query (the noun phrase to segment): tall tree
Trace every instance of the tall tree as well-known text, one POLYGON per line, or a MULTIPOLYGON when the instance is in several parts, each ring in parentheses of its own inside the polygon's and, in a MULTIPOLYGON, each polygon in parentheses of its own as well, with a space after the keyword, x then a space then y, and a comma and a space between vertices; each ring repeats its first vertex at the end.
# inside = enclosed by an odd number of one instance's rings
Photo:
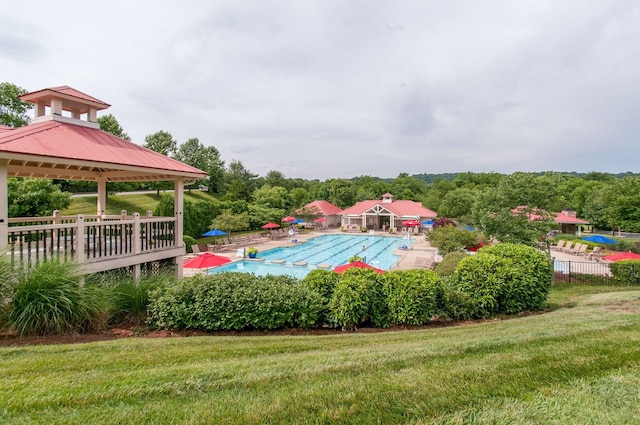
POLYGON ((207 172, 209 176, 208 185, 208 191, 213 192, 219 192, 223 189, 224 175, 224 161, 221 160, 219 151, 213 146, 206 147, 196 138, 191 138, 179 146, 175 154, 175 158, 187 164, 207 172))
POLYGON ((31 110, 31 104, 20 100, 19 96, 27 93, 26 90, 11 83, 3 82, 0 85, 0 125, 8 126, 15 128, 27 125, 30 121, 27 113, 30 108, 31 110))
POLYGON ((131 141, 131 138, 124 131, 115 117, 111 114, 107 114, 98 118, 97 121, 99 125, 101 130, 114 135, 128 141, 131 141))
POLYGON ((62 192, 59 186, 54 184, 51 180, 47 179, 23 178, 8 178, 8 213, 9 217, 34 217, 51 215, 54 210, 61 210, 67 208, 71 203, 71 194, 67 192, 62 192))
POLYGON ((169 132, 161 130, 145 137, 145 142, 143 146, 154 151, 162 154, 166 156, 171 156, 176 152, 177 148, 177 142, 169 132))
POLYGON ((245 168, 241 162, 237 160, 233 160, 229 165, 224 177, 226 190, 225 199, 232 200, 242 200, 249 201, 255 188, 255 184, 257 176, 245 168))

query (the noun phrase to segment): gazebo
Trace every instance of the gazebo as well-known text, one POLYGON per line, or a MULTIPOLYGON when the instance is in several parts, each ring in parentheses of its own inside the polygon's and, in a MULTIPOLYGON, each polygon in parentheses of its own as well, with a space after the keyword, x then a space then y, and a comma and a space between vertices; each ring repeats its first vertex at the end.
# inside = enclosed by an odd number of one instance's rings
POLYGON ((0 132, 0 251, 4 251, 14 265, 24 267, 55 256, 73 260, 80 265, 83 273, 93 273, 131 266, 134 276, 139 276, 142 265, 169 260, 175 262, 177 278, 182 276, 182 262, 185 251, 183 240, 183 207, 184 185, 208 177, 205 172, 100 130, 97 120, 97 111, 110 107, 107 103, 67 86, 60 86, 25 94, 20 99, 35 104, 35 116, 30 125, 13 129, 3 128, 0 132), (8 218, 8 177, 19 177, 95 181, 97 185, 96 215, 61 216, 56 210, 46 217, 8 218), (142 181, 173 181, 175 194, 173 217, 153 217, 151 212, 128 214, 123 210, 119 216, 105 215, 107 188, 107 182, 138 182, 142 181))

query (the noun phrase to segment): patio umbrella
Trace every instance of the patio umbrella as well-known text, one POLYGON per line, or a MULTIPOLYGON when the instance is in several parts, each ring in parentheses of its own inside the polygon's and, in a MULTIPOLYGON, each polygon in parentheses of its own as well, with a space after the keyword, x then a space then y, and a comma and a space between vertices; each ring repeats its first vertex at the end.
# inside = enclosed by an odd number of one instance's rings
POLYGON ((214 229, 202 234, 202 237, 206 237, 219 236, 228 235, 226 234, 228 233, 218 229, 214 229))
POLYGON ((423 225, 433 225, 436 223, 432 220, 427 220, 420 223, 423 225))
POLYGON ((402 222, 402 226, 411 227, 416 226, 420 226, 420 222, 419 222, 415 220, 406 220, 402 222))
POLYGON ((384 273, 384 270, 382 270, 360 261, 355 261, 350 263, 349 263, 335 267, 333 271, 338 273, 342 273, 347 270, 353 268, 367 269, 371 269, 380 274, 384 273))
POLYGON ((273 222, 269 222, 264 225, 260 227, 263 229, 273 229, 278 228, 281 226, 273 222))
POLYGON ((288 216, 281 219, 282 222, 290 223, 296 220, 296 218, 294 217, 288 216))
POLYGON ((183 268, 195 268, 197 269, 214 267, 222 265, 232 261, 228 258, 223 256, 219 256, 208 252, 206 252, 194 258, 188 260, 183 263, 183 268))
POLYGON ((297 218, 290 223, 295 224, 299 224, 304 223, 304 220, 297 218))
POLYGON ((632 260, 640 260, 640 254, 638 254, 634 253, 630 251, 628 252, 619 253, 608 255, 601 258, 604 260, 610 261, 617 262, 615 261, 632 260))
POLYGON ((320 217, 313 220, 315 223, 323 223, 327 221, 326 218, 322 217, 320 217))
POLYGON ((611 244, 615 244, 618 242, 610 238, 600 235, 592 235, 594 236, 590 236, 582 238, 582 240, 589 241, 597 243, 611 244))

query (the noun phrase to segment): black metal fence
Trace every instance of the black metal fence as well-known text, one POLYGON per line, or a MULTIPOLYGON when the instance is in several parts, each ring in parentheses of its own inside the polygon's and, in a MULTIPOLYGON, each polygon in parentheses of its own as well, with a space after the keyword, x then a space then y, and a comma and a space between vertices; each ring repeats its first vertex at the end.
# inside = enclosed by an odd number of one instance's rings
POLYGON ((616 283, 613 278, 610 268, 610 263, 579 261, 562 261, 554 258, 554 275, 553 282, 579 283, 590 284, 611 285, 616 283))

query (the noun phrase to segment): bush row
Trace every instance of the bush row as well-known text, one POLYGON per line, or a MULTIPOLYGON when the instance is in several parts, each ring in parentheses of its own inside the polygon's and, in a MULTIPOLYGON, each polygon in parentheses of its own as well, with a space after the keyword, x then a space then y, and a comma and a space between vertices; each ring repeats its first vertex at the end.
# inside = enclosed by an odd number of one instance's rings
POLYGON ((259 277, 251 274, 233 273, 200 276, 184 279, 174 286, 155 290, 150 297, 148 324, 160 328, 196 329, 207 331, 326 326, 354 329, 360 326, 423 325, 436 318, 458 319, 479 318, 502 314, 515 314, 527 310, 540 310, 544 306, 551 284, 553 270, 551 264, 543 253, 525 245, 502 244, 483 248, 475 256, 468 256, 461 260, 452 274, 443 278, 431 270, 420 269, 388 272, 380 275, 369 269, 351 269, 342 274, 320 269, 314 270, 302 281, 284 276, 259 277))

